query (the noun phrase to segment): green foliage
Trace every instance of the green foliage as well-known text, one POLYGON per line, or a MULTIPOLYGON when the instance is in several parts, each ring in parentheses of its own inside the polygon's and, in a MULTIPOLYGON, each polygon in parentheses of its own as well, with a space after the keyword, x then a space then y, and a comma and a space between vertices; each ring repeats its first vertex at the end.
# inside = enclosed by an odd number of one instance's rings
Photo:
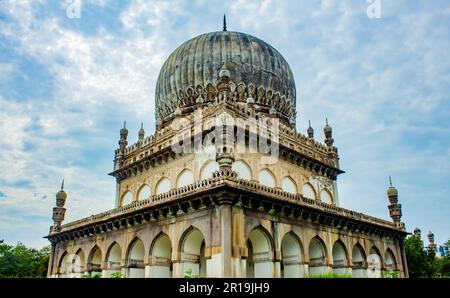
POLYGON ((47 246, 39 250, 28 248, 20 242, 15 246, 9 245, 0 240, 0 278, 20 278, 24 277, 29 278, 41 278, 47 276, 47 270, 50 252, 50 246, 47 246))
POLYGON ((81 277, 84 278, 101 278, 101 275, 97 273, 92 275, 92 274, 89 273, 89 274, 82 275, 81 277))
POLYGON ((437 267, 436 258, 435 254, 427 251, 424 247, 422 240, 415 236, 410 236, 404 241, 408 269, 410 278, 430 278, 436 276, 437 267))
POLYGON ((331 273, 327 273, 316 275, 305 276, 307 277, 305 278, 351 278, 353 277, 349 274, 337 274, 333 272, 329 272, 331 273))
POLYGON ((436 259, 437 268, 436 277, 443 277, 450 278, 450 256, 447 256, 442 258, 436 259))
POLYGON ((400 277, 400 273, 398 271, 388 270, 390 271, 385 271, 384 273, 384 277, 387 278, 398 278, 400 277))
POLYGON ((192 274, 192 269, 189 269, 185 271, 184 278, 197 278, 202 277, 202 276, 194 274, 192 274))
POLYGON ((111 272, 110 278, 124 278, 124 275, 120 272, 113 272, 112 274, 111 272))

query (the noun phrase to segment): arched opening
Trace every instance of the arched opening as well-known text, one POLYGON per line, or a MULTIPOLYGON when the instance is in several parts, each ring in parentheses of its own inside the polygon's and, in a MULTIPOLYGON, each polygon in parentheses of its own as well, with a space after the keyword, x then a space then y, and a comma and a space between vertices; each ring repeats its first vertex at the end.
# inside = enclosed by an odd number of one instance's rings
POLYGON ((165 193, 170 191, 172 187, 171 184, 171 182, 168 178, 164 177, 160 179, 156 186, 155 193, 157 195, 165 193))
POLYGON ((297 186, 293 179, 290 177, 284 177, 281 182, 282 186, 282 189, 287 192, 291 193, 296 194, 298 193, 297 186))
POLYGON ((181 247, 182 271, 183 275, 189 272, 193 275, 200 275, 201 277, 205 277, 207 272, 206 268, 205 247, 205 243, 204 238, 202 234, 198 229, 194 228, 190 228, 183 238, 181 247))
POLYGON ((69 256, 67 252, 64 252, 60 260, 58 267, 58 276, 61 277, 68 277, 68 275, 70 267, 69 256))
POLYGON ((302 251, 300 243, 298 239, 291 233, 287 233, 283 238, 281 245, 282 258, 281 267, 281 276, 286 278, 297 277, 302 277, 304 274, 302 266, 302 251))
POLYGON ((136 239, 131 243, 131 247, 129 248, 128 259, 127 264, 128 262, 128 277, 133 278, 141 278, 145 277, 145 270, 144 261, 145 251, 143 243, 140 239, 136 239))
POLYGON ((177 188, 180 188, 194 183, 194 176, 192 171, 187 169, 184 169, 179 175, 177 179, 177 188))
POLYGON ((320 238, 316 236, 316 237, 311 240, 309 247, 309 276, 325 274, 327 270, 326 265, 326 257, 325 246, 320 238))
POLYGON ((138 193, 138 200, 144 200, 149 198, 151 194, 151 188, 146 184, 140 188, 140 189, 138 193))
POLYGON ((339 275, 344 275, 349 274, 348 266, 348 262, 346 250, 344 244, 340 241, 339 240, 334 243, 332 251, 333 261, 333 272, 339 275))
POLYGON ((241 160, 236 160, 232 165, 232 170, 236 172, 238 175, 238 179, 252 180, 252 173, 251 169, 246 162, 245 162, 241 160))
POLYGON ((262 277, 273 277, 273 273, 274 265, 273 267, 272 248, 270 238, 267 232, 261 228, 255 228, 249 235, 247 243, 248 250, 247 265, 247 277, 253 277, 257 278, 262 277))
POLYGON ((333 202, 332 196, 329 191, 324 189, 320 193, 320 197, 321 201, 325 203, 332 204, 333 202))
POLYGON ((266 186, 274 188, 275 186, 276 188, 276 181, 275 177, 271 171, 267 169, 264 169, 259 172, 259 183, 266 186))
POLYGON ((73 272, 77 274, 78 276, 82 276, 80 275, 85 272, 85 255, 81 248, 80 248, 75 255, 73 261, 73 272))
POLYGON ((114 242, 110 247, 107 253, 106 266, 106 273, 108 278, 112 273, 118 272, 121 272, 121 268, 122 252, 120 247, 119 244, 114 242))
POLYGON ((303 197, 311 199, 316 199, 316 193, 313 187, 310 183, 305 183, 302 188, 302 193, 303 197))
POLYGON ((388 271, 396 271, 397 269, 397 267, 395 257, 392 251, 388 248, 385 254, 385 270, 388 271))
POLYGON ((102 257, 102 253, 99 247, 98 246, 94 246, 94 247, 91 251, 89 260, 88 265, 88 270, 91 275, 101 274, 102 268, 101 270, 102 257))
POLYGON ((151 265, 150 276, 158 278, 168 278, 172 277, 172 263, 171 259, 172 253, 172 246, 171 242, 169 238, 166 234, 161 234, 155 239, 151 249, 151 265))
POLYGON ((131 191, 126 191, 122 196, 121 202, 121 206, 124 206, 129 204, 132 203, 133 199, 133 195, 131 191))
POLYGON ((352 272, 352 277, 358 278, 362 278, 366 277, 366 260, 364 250, 361 245, 358 243, 353 247, 352 254, 352 261, 353 265, 352 272))
POLYGON ((215 161, 207 161, 203 166, 200 172, 200 180, 204 180, 213 177, 213 173, 219 170, 219 164, 215 161))
POLYGON ((367 259, 368 262, 367 277, 374 278, 378 278, 382 277, 382 264, 381 255, 377 247, 373 246, 370 250, 370 253, 367 259))

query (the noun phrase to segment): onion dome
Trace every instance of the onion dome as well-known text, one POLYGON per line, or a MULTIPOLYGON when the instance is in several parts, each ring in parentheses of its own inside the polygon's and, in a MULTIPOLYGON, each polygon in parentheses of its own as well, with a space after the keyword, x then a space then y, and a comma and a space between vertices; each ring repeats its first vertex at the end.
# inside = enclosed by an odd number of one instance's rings
POLYGON ((56 205, 59 207, 63 207, 65 203, 67 196, 66 192, 64 190, 64 180, 62 180, 61 188, 60 191, 57 192, 56 197, 56 205))
POLYGON ((178 47, 167 59, 160 70, 155 91, 156 109, 155 107, 156 121, 161 120, 162 125, 173 119, 176 108, 181 107, 185 112, 193 111, 198 97, 202 96, 206 105, 213 105, 214 96, 217 92, 216 87, 221 78, 229 77, 237 94, 238 100, 245 103, 248 97, 253 97, 256 105, 260 106, 261 111, 268 113, 271 106, 276 108, 280 116, 287 122, 294 116, 296 93, 294 78, 291 70, 288 64, 281 54, 269 44, 253 36, 244 33, 228 31, 218 31, 200 35, 187 41, 178 47))
POLYGON ((128 129, 126 127, 126 121, 124 121, 124 126, 120 131, 121 140, 122 139, 127 139, 128 133, 128 129))
POLYGON ((312 139, 313 137, 314 139, 314 130, 311 126, 310 120, 309 122, 309 126, 307 130, 308 137, 312 139))
POLYGON ((390 185, 387 190, 387 195, 391 204, 394 204, 398 202, 398 191, 392 184, 392 180, 390 176, 389 175, 389 179, 390 185))
POLYGON ((143 128, 143 123, 141 123, 141 127, 138 133, 138 136, 140 141, 144 141, 143 140, 145 136, 145 130, 143 128))

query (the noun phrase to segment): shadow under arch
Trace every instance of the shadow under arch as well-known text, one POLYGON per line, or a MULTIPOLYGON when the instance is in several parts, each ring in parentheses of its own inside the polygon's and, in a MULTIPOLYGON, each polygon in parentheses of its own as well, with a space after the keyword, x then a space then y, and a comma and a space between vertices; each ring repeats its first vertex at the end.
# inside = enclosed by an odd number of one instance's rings
POLYGON ((163 278, 168 278, 172 277, 173 273, 172 254, 172 244, 171 240, 167 234, 161 231, 154 238, 150 246, 149 252, 150 258, 150 277, 163 278))
POLYGON ((311 238, 308 248, 309 262, 309 275, 319 275, 327 273, 327 261, 329 257, 328 254, 327 248, 325 243, 320 236, 316 235, 315 237, 311 238))
POLYGON ((281 276, 289 278, 290 277, 303 277, 304 275, 303 260, 304 262, 304 250, 303 245, 300 239, 297 234, 292 231, 288 231, 283 237, 281 241, 281 252, 282 258, 280 266, 281 266, 281 276))
POLYGON ((262 225, 258 225, 249 232, 247 238, 247 248, 248 252, 247 256, 246 267, 247 277, 273 277, 274 271, 274 242, 273 238, 269 232, 262 225))
POLYGON ((203 234, 200 229, 191 225, 185 230, 180 238, 178 248, 180 258, 181 270, 180 274, 184 275, 183 276, 189 272, 196 277, 198 275, 204 277, 207 273, 207 262, 205 256, 205 238, 203 234))

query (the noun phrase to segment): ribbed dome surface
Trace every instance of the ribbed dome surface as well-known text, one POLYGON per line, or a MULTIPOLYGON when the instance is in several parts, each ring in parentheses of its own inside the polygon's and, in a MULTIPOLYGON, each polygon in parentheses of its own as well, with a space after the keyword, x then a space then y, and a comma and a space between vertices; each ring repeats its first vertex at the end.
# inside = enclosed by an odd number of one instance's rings
MULTIPOLYGON (((289 65, 279 52, 262 40, 244 33, 227 31, 219 31, 200 35, 184 43, 173 52, 168 58, 161 69, 156 86, 156 109, 176 106, 178 99, 177 95, 180 89, 185 91, 188 87, 205 86, 209 83, 216 84, 221 67, 224 62, 226 67, 230 72, 230 78, 236 84, 240 83, 249 84, 269 90, 291 99, 295 109, 295 99, 296 95, 294 79, 289 65)), ((159 118, 158 111, 155 117, 159 118)))

